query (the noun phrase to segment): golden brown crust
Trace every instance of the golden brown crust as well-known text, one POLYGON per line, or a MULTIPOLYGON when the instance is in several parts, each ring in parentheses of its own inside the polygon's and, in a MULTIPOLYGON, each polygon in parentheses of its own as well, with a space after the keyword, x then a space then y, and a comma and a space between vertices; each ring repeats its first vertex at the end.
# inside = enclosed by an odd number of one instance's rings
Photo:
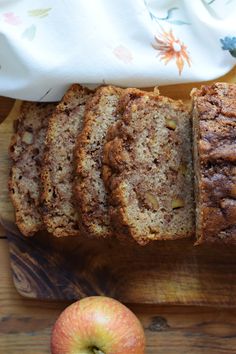
POLYGON ((201 89, 192 91, 193 105, 193 122, 195 173, 196 221, 197 244, 208 243, 215 243, 236 244, 236 142, 236 84, 217 83, 210 86, 202 86, 201 89))
POLYGON ((94 95, 89 99, 86 105, 83 129, 77 139, 77 147, 75 151, 76 167, 76 175, 74 187, 75 191, 75 195, 77 199, 81 223, 89 235, 96 237, 108 237, 112 235, 112 230, 108 213, 108 198, 101 175, 102 156, 103 152, 103 146, 108 128, 113 123, 118 119, 117 108, 118 102, 122 89, 112 86, 99 87, 94 95))
POLYGON ((42 197, 44 222, 48 230, 56 237, 73 236, 79 236, 81 233, 78 223, 78 215, 73 193, 74 167, 74 150, 77 136, 82 129, 84 110, 87 99, 91 96, 92 92, 87 89, 80 86, 74 83, 67 92, 51 118, 49 124, 46 140, 46 152, 44 158, 44 165, 41 176, 43 187, 43 192, 42 197))
POLYGON ((44 103, 24 102, 21 106, 19 118, 14 122, 15 134, 13 135, 9 149, 9 154, 13 162, 10 172, 9 183, 9 190, 11 199, 15 209, 16 223, 24 236, 31 236, 44 227, 43 222, 40 201, 40 194, 41 190, 40 175, 45 137, 48 124, 49 118, 56 106, 54 103, 44 103))
POLYGON ((121 119, 111 127, 107 135, 107 142, 104 148, 104 162, 103 175, 104 181, 111 194, 111 201, 110 214, 117 233, 132 236, 138 243, 143 244, 156 239, 173 239, 187 237, 194 233, 194 219, 192 185, 192 171, 190 122, 189 115, 182 102, 169 99, 153 93, 139 92, 135 91, 121 97, 120 110, 124 112, 121 119))

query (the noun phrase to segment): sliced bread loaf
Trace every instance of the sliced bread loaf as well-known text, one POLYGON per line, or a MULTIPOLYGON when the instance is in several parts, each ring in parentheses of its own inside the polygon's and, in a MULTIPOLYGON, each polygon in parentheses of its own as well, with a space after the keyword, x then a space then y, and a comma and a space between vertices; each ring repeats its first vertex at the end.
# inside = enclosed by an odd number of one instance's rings
POLYGON ((111 202, 110 213, 116 233, 131 236, 140 244, 145 244, 151 240, 170 240, 187 237, 194 233, 194 210, 192 176, 191 139, 190 113, 180 101, 174 101, 154 93, 145 93, 135 90, 124 94, 120 102, 120 108, 123 113, 122 118, 110 128, 104 150, 104 181, 111 194, 111 202))
POLYGON ((76 161, 75 195, 77 199, 80 213, 80 221, 88 234, 97 237, 109 237, 112 233, 108 211, 108 197, 104 185, 101 174, 103 151, 103 146, 108 128, 118 119, 117 108, 120 95, 122 91, 119 87, 108 86, 98 88, 94 96, 87 101, 85 112, 83 131, 79 134, 77 141, 77 146, 75 155, 76 161))
POLYGON ((50 120, 46 140, 46 151, 44 159, 44 165, 41 176, 43 187, 43 192, 42 196, 44 221, 49 232, 58 237, 67 236, 77 236, 81 233, 79 229, 78 220, 78 215, 73 194, 74 170, 74 150, 76 143, 77 137, 82 128, 86 101, 92 94, 88 89, 84 88, 79 85, 74 84, 67 92, 61 102, 57 107, 50 120))
POLYGON ((196 226, 197 244, 208 243, 217 243, 236 244, 236 84, 217 83, 210 86, 202 86, 201 89, 192 91, 193 106, 193 125, 194 147, 195 183, 196 217, 196 226))
POLYGON ((56 106, 54 103, 42 103, 24 102, 21 107, 19 119, 15 123, 15 132, 11 142, 9 151, 13 164, 10 171, 9 186, 10 195, 15 208, 16 222, 21 232, 26 236, 31 236, 35 233, 43 228, 43 222, 40 204, 40 196, 41 190, 40 173, 42 166, 42 158, 44 150, 46 132, 48 125, 49 118, 56 106))

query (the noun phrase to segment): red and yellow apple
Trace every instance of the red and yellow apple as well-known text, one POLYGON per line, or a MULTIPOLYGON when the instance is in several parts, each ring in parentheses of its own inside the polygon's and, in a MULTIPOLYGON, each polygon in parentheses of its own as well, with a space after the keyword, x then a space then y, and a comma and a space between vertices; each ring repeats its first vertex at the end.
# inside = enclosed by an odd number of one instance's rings
POLYGON ((125 306, 114 299, 101 296, 94 296, 85 298, 74 303, 66 308, 61 314, 55 324, 52 332, 51 343, 51 353, 54 354, 144 354, 145 350, 145 338, 143 329, 137 317, 125 306))

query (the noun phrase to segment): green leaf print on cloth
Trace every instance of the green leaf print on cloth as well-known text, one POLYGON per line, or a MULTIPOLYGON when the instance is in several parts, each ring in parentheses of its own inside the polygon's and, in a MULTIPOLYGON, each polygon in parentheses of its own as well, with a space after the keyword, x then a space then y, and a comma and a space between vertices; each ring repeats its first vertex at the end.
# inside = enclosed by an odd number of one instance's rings
MULTIPOLYGON (((40 19, 44 18, 48 16, 49 12, 52 8, 40 8, 36 9, 30 10, 26 13, 28 13, 28 16, 40 19)), ((25 29, 22 33, 21 37, 30 41, 33 41, 36 35, 37 29, 36 25, 34 23, 26 28, 25 29)))
POLYGON ((53 8, 38 8, 40 9, 29 10, 28 13, 29 16, 42 18, 48 16, 49 11, 53 8))
POLYGON ((22 34, 22 37, 29 40, 30 41, 31 41, 35 38, 36 32, 36 26, 34 25, 29 26, 31 27, 26 28, 22 34))

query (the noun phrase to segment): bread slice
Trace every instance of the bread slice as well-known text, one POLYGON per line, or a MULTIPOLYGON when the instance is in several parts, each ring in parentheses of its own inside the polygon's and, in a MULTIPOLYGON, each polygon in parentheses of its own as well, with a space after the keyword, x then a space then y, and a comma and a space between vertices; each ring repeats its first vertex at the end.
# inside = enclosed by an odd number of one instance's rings
POLYGON ((75 195, 77 199, 81 222, 85 230, 91 235, 95 237, 107 237, 112 235, 112 231, 110 223, 110 218, 108 214, 108 204, 107 195, 102 178, 101 173, 103 150, 103 146, 108 128, 113 123, 118 119, 117 110, 117 106, 122 89, 111 86, 105 86, 97 89, 96 93, 87 102, 86 106, 83 130, 78 137, 78 142, 75 155, 76 161, 75 195))
POLYGON ((74 152, 77 136, 82 129, 85 106, 87 100, 93 93, 87 89, 75 84, 67 92, 61 102, 57 107, 50 120, 46 140, 46 151, 44 159, 44 165, 41 176, 43 187, 43 192, 42 196, 44 221, 48 231, 57 237, 72 236, 77 236, 81 233, 79 229, 78 220, 78 215, 73 194, 74 170, 74 152))
POLYGON ((43 103, 23 102, 21 106, 19 118, 15 122, 15 133, 12 138, 9 150, 10 156, 13 162, 10 172, 9 185, 10 196, 12 200, 15 210, 16 223, 24 236, 31 236, 43 228, 43 222, 40 204, 40 194, 41 190, 40 173, 42 166, 42 158, 45 144, 45 137, 49 119, 56 106, 54 103, 43 103))
POLYGON ((190 115, 181 101, 174 101, 154 93, 145 93, 136 90, 132 93, 128 92, 121 98, 120 107, 123 112, 123 117, 109 130, 104 150, 104 182, 111 192, 111 201, 110 214, 117 233, 131 236, 141 245, 145 244, 152 240, 170 240, 188 237, 194 233, 194 213, 191 148, 191 132, 190 115))
POLYGON ((195 181, 196 217, 196 226, 197 244, 210 243, 215 243, 219 242, 229 244, 236 244, 236 84, 216 83, 210 86, 203 86, 198 90, 193 90, 191 94, 193 102, 193 125, 194 147, 195 181))

